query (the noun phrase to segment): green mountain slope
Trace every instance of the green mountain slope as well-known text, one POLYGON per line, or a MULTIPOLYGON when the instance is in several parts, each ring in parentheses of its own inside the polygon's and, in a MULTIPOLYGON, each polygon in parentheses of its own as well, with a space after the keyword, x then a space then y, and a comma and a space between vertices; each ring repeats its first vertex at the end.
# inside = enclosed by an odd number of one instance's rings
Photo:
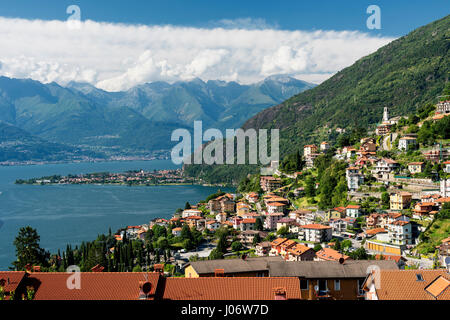
POLYGON ((413 112, 420 106, 430 101, 436 101, 450 75, 450 15, 442 19, 420 28, 403 37, 398 39, 383 47, 374 53, 359 60, 351 66, 342 70, 318 86, 297 95, 277 106, 264 110, 246 122, 242 128, 282 128, 280 146, 283 153, 291 152, 307 143, 321 143, 320 138, 330 138, 325 136, 318 137, 313 135, 318 129, 326 125, 330 128, 342 127, 349 128, 372 126, 381 120, 384 107, 389 107, 391 116, 406 115, 413 112))
MULTIPOLYGON (((263 110, 244 124, 242 129, 280 129, 280 151, 282 156, 302 149, 303 145, 310 143, 319 143, 325 140, 334 142, 338 135, 335 130, 337 127, 344 128, 348 131, 359 127, 371 129, 381 120, 384 107, 389 107, 391 116, 408 115, 427 102, 436 102, 450 75, 450 15, 417 29, 409 34, 390 43, 372 54, 362 58, 349 67, 342 70, 318 86, 294 96, 279 105, 263 110)), ((253 166, 185 165, 185 174, 199 176, 208 181, 218 182, 222 181, 236 183, 248 172, 254 172, 258 169, 253 166)))

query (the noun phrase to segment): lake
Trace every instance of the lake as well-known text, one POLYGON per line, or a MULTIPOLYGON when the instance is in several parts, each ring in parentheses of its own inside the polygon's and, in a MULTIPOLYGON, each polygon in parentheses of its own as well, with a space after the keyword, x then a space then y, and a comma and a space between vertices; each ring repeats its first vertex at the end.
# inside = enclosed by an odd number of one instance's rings
MULTIPOLYGON (((67 244, 77 245, 84 241, 94 240, 98 234, 107 233, 109 228, 114 232, 119 228, 146 223, 157 217, 170 218, 177 208, 184 208, 186 202, 196 203, 217 191, 219 187, 210 187, 195 185, 152 186, 139 186, 133 187, 109 185, 14 185, 15 180, 46 176, 55 174, 62 175, 98 172, 122 172, 130 170, 178 169, 170 160, 155 160, 151 161, 125 161, 94 163, 79 163, 0 167, 0 270, 6 270, 15 259, 15 249, 13 242, 20 228, 29 225, 37 230, 41 238, 40 246, 55 254, 58 249, 65 249, 67 244)), ((232 189, 222 188, 227 192, 232 189)))

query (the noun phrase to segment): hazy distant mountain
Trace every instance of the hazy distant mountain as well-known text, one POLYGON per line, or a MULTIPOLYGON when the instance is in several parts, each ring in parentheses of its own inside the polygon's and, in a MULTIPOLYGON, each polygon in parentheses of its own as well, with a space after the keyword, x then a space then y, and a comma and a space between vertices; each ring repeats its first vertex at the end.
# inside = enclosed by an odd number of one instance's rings
POLYGON ((125 92, 110 93, 96 88, 89 84, 71 83, 67 87, 77 90, 98 103, 113 106, 119 106, 132 108, 150 120, 163 123, 170 122, 181 123, 189 127, 193 125, 193 120, 202 120, 204 125, 221 129, 230 128, 238 128, 250 117, 267 107, 315 86, 309 83, 286 76, 279 76, 272 76, 258 83, 249 85, 242 85, 235 82, 212 80, 205 82, 199 79, 171 84, 164 82, 158 82, 148 83, 134 87, 125 92))
POLYGON ((38 137, 32 135, 21 129, 5 123, 0 122, 0 162, 7 161, 13 161, 20 162, 33 160, 36 161, 54 161, 81 160, 87 157, 102 157, 102 155, 97 153, 91 152, 77 148, 56 143, 52 143, 38 137))
POLYGON ((239 127, 249 118, 265 108, 278 103, 293 95, 313 87, 315 85, 285 76, 272 76, 256 84, 242 85, 235 82, 193 80, 173 83, 156 82, 140 85, 123 92, 108 92, 97 88, 89 84, 71 82, 65 88, 55 83, 45 84, 30 79, 12 79, 0 76, 0 120, 23 130, 32 135, 50 142, 89 147, 119 153, 132 153, 137 150, 151 151, 168 149, 174 144, 170 140, 171 132, 177 128, 192 128, 194 120, 203 120, 204 128, 211 127, 222 129, 239 127))

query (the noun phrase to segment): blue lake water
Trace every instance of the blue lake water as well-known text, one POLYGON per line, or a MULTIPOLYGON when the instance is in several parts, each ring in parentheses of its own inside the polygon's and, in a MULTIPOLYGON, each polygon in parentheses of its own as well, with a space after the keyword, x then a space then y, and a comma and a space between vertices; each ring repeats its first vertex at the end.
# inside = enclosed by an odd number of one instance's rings
POLYGON ((193 185, 173 186, 138 186, 134 187, 98 185, 49 185, 45 186, 23 185, 14 185, 15 180, 57 174, 64 175, 97 172, 122 172, 130 170, 174 169, 178 167, 168 160, 156 160, 154 161, 129 161, 94 163, 49 164, 43 165, 0 167, 0 270, 7 270, 15 258, 13 242, 20 228, 29 225, 37 230, 41 238, 41 246, 53 253, 69 244, 73 245, 95 239, 99 233, 107 233, 109 228, 114 232, 121 227, 146 223, 157 217, 170 218, 177 208, 184 208, 186 201, 194 203, 204 199, 212 193, 216 192, 218 188, 193 185))

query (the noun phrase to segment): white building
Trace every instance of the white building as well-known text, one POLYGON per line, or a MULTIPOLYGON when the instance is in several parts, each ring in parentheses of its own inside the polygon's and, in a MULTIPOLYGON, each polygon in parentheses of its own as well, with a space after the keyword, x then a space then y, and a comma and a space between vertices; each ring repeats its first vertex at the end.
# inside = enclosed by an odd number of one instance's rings
POLYGON ((330 147, 329 143, 324 141, 324 142, 321 143, 320 147, 320 151, 325 152, 329 149, 330 149, 330 147))
POLYGON ((209 230, 214 231, 220 228, 221 224, 218 221, 212 220, 211 221, 207 221, 206 224, 206 228, 209 230))
POLYGON ((388 230, 389 242, 396 245, 405 245, 412 244, 412 227, 410 222, 409 221, 397 220, 388 225, 388 230))
POLYGON ((359 188, 364 182, 364 175, 360 174, 348 174, 346 178, 347 180, 347 186, 349 191, 357 191, 359 188))
POLYGON ((445 166, 444 170, 446 173, 450 173, 450 161, 446 161, 443 163, 445 166))
POLYGON ((406 136, 399 139, 398 149, 400 150, 404 150, 405 151, 409 150, 411 145, 415 145, 417 141, 416 138, 412 137, 410 137, 406 136))
POLYGON ((202 211, 195 209, 187 209, 183 211, 182 216, 184 218, 185 218, 193 216, 202 216, 202 211))
POLYGON ((319 224, 311 224, 307 225, 302 225, 299 233, 299 240, 306 241, 308 241, 316 243, 329 242, 332 238, 332 228, 329 226, 327 226, 319 224))
POLYGON ((443 101, 439 102, 436 106, 436 113, 445 114, 446 114, 450 113, 450 100, 446 100, 448 101, 443 101))
POLYGON ((286 204, 279 202, 272 202, 267 204, 267 209, 268 213, 270 213, 283 212, 286 206, 286 204))
POLYGON ((447 180, 441 180, 440 183, 440 194, 443 198, 450 197, 450 179, 445 179, 447 180))
POLYGON ((349 217, 354 218, 358 218, 361 214, 361 207, 358 205, 348 205, 346 208, 346 216, 349 217))

